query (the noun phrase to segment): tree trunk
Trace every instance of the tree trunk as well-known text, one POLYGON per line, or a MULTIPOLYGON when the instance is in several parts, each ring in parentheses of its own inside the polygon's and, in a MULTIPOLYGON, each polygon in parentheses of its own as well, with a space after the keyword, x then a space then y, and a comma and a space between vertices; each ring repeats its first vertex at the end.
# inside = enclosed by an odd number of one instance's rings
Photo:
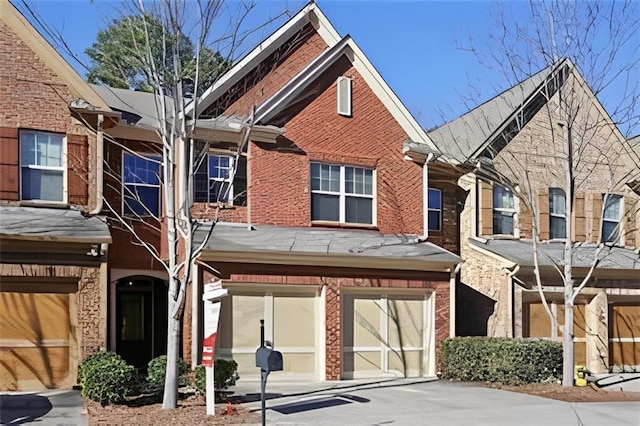
MULTIPOLYGON (((163 401, 163 409, 173 409, 177 407, 178 387, 178 363, 180 343, 181 327, 181 321, 173 317, 172 312, 175 302, 171 297, 168 306, 168 323, 167 346, 167 358, 165 382, 163 401)), ((170 294, 175 294, 177 285, 176 280, 172 279, 170 294)))
POLYGON ((566 280, 564 292, 564 318, 563 341, 563 376, 562 385, 569 387, 573 386, 574 365, 574 341, 573 337, 574 332, 573 327, 573 281, 571 271, 571 265, 565 265, 565 280, 566 280))

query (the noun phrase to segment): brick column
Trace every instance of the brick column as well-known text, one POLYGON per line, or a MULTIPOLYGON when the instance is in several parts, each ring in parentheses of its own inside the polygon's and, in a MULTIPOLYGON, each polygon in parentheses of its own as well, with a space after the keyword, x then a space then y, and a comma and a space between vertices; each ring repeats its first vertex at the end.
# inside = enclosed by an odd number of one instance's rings
POLYGON ((586 349, 587 359, 586 366, 588 370, 594 373, 604 373, 608 372, 609 361, 608 358, 608 328, 607 324, 608 310, 608 298, 604 291, 600 290, 596 296, 586 305, 586 349))
POLYGON ((340 332, 341 324, 340 318, 341 304, 341 293, 339 280, 335 278, 326 278, 326 365, 325 380, 339 380, 341 371, 341 336, 340 332))

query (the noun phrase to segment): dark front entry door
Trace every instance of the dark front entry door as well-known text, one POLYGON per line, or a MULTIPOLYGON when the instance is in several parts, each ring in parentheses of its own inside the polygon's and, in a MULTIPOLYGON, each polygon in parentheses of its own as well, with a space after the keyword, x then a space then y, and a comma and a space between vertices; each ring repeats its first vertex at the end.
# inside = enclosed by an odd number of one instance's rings
POLYGON ((116 309, 116 352, 122 356, 127 362, 139 368, 145 369, 149 361, 155 357, 166 353, 167 313, 167 295, 166 286, 163 281, 151 278, 128 278, 120 281, 117 286, 116 309))

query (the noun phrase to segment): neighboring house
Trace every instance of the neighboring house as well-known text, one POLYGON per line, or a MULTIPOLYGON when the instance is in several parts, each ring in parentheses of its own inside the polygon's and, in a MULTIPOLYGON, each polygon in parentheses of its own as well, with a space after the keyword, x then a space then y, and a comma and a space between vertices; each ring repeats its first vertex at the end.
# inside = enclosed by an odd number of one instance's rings
MULTIPOLYGON (((257 375, 254 355, 259 343, 259 319, 265 319, 265 336, 284 356, 284 371, 277 376, 317 380, 389 375, 434 376, 436 343, 453 335, 451 278, 459 258, 451 252, 458 252, 455 180, 430 182, 429 168, 404 158, 403 145, 410 142, 436 152, 432 142, 350 37, 340 37, 320 10, 312 2, 238 62, 199 99, 197 112, 190 104, 186 114, 199 117, 193 138, 209 141, 207 157, 196 173, 194 214, 210 226, 216 217, 221 218, 195 267, 196 274, 185 311, 182 354, 195 365, 200 362, 202 332, 202 284, 219 279, 230 292, 223 302, 216 356, 236 359, 242 377, 257 375)), ((164 274, 142 248, 132 246, 130 235, 114 229, 109 258, 110 278, 110 347, 138 364, 160 353, 166 319, 159 312, 166 311, 164 274)), ((122 112, 123 121, 108 131, 127 147, 150 156, 154 150, 154 104, 143 100, 146 94, 103 88, 95 88, 113 109, 122 112)), ((113 189, 139 184, 149 190, 147 209, 158 209, 159 185, 151 174, 138 173, 152 168, 115 148, 108 148, 108 166, 124 175, 123 182, 110 182, 113 189), (133 170, 150 181, 128 181, 126 176, 133 170)), ((117 208, 143 208, 124 204, 116 190, 107 196, 117 208)))
POLYGON ((561 339, 562 330, 553 327, 543 307, 533 273, 532 224, 535 217, 514 191, 536 203, 539 213, 535 221, 539 235, 539 253, 542 290, 559 322, 563 324, 563 283, 556 265, 562 270, 566 215, 564 190, 567 153, 563 116, 557 113, 558 87, 566 88, 571 101, 580 106, 572 129, 580 163, 576 170, 573 227, 570 237, 573 244, 573 274, 577 285, 586 275, 594 260, 596 244, 601 236, 606 246, 599 256, 600 262, 576 302, 574 327, 576 363, 585 365, 594 372, 621 369, 637 369, 640 363, 640 261, 638 250, 640 239, 638 210, 640 206, 637 183, 640 176, 640 157, 620 133, 571 62, 562 60, 452 121, 429 132, 429 136, 448 159, 466 174, 459 179, 461 187, 468 191, 460 220, 462 268, 457 293, 457 334, 561 339))
POLYGON ((78 363, 88 354, 106 346, 107 269, 106 264, 107 245, 111 240, 107 224, 98 217, 87 217, 86 213, 98 207, 96 184, 96 138, 86 132, 82 120, 94 122, 102 119, 105 129, 118 118, 107 106, 7 0, 0 0, 0 149, 0 390, 30 390, 47 388, 70 387, 76 383, 78 363))

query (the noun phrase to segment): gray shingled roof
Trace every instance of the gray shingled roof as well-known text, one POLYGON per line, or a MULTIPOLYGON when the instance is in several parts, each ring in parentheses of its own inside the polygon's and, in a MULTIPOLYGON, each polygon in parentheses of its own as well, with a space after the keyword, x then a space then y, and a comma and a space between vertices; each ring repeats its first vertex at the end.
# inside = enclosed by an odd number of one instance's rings
MULTIPOLYGON (((490 251, 508 260, 523 266, 534 266, 532 241, 512 240, 489 240, 485 243, 470 239, 471 244, 490 251)), ((604 247, 599 256, 601 260, 597 268, 608 269, 640 270, 640 254, 633 250, 619 247, 604 247)), ((562 262, 564 242, 545 242, 539 244, 539 261, 541 266, 553 266, 553 261, 557 264, 562 262)), ((582 245, 574 248, 572 261, 574 267, 590 267, 596 253, 597 246, 591 245, 582 245)))
POLYGON ((540 71, 527 79, 471 110, 458 118, 427 132, 428 135, 439 149, 445 154, 461 162, 468 160, 487 140, 524 101, 529 98, 551 72, 554 67, 553 65, 540 71))
MULTIPOLYGON (((127 121, 127 124, 134 125, 156 129, 159 128, 159 121, 157 112, 155 95, 151 93, 114 88, 92 84, 91 86, 98 94, 112 109, 123 112, 123 120, 127 121)), ((166 97, 166 106, 169 118, 173 116, 172 98, 166 97)))
MULTIPOLYGON (((419 242, 418 237, 411 235, 383 235, 377 231, 363 230, 345 230, 321 228, 289 227, 272 226, 268 225, 254 226, 251 230, 247 229, 247 225, 218 223, 214 229, 205 250, 241 252, 261 252, 265 251, 299 253, 325 255, 339 255, 361 257, 408 258, 433 262, 455 264, 461 260, 458 256, 440 247, 428 242, 419 242)), ((201 241, 208 228, 206 224, 196 235, 196 239, 201 241)))
POLYGON ((111 243, 111 236, 107 224, 97 217, 85 217, 77 210, 33 207, 20 207, 0 206, 0 238, 35 240, 88 243, 111 243))

